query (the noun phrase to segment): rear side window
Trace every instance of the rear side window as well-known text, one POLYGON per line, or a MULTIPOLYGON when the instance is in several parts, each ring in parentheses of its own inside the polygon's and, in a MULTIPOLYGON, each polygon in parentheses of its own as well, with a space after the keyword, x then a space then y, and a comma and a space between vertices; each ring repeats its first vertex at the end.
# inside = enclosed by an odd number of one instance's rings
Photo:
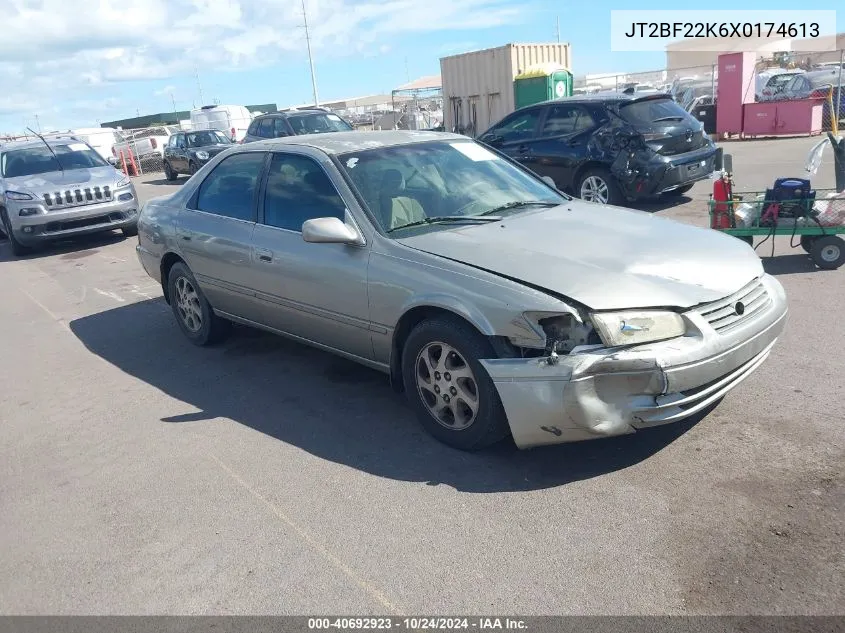
POLYGON ((289 135, 287 125, 284 119, 280 117, 276 117, 274 120, 273 136, 278 138, 279 137, 284 137, 289 135))
POLYGON ((251 123, 248 128, 247 133, 248 134, 252 136, 257 136, 258 132, 258 127, 260 123, 260 120, 256 120, 251 123))
POLYGON ((593 127, 595 123, 589 113, 581 107, 573 105, 557 105, 550 108, 546 119, 543 125, 542 136, 566 135, 584 131, 593 127))
POLYGON ((650 99, 642 101, 638 101, 622 106, 619 111, 622 118, 636 128, 641 127, 653 127, 654 124, 675 122, 691 119, 690 115, 674 100, 667 98, 665 99, 650 99))
POLYGON ((251 153, 236 154, 222 161, 205 179, 199 189, 196 201, 196 210, 241 220, 254 221, 254 201, 258 183, 266 157, 263 152, 249 152, 251 153))

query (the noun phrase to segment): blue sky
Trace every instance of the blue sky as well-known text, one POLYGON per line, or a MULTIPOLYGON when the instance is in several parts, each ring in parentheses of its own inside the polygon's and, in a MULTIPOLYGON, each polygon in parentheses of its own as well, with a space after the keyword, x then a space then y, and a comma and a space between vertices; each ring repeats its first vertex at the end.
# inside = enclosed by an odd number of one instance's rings
MULTIPOLYGON (((311 101, 311 85, 298 0, 103 0, 98 8, 57 0, 1 0, 0 13, 8 17, 0 47, 0 77, 7 93, 0 97, 0 133, 15 132, 38 121, 42 129, 77 127, 107 120, 163 111, 188 109, 201 102, 193 67, 197 67, 204 101, 241 104, 275 102, 281 107, 311 101), (37 32, 46 32, 41 43, 32 36, 37 32)), ((555 42, 557 17, 560 21, 560 40, 571 43, 575 74, 652 70, 664 67, 664 52, 610 52, 610 11, 614 9, 678 9, 677 2, 653 0, 634 5, 630 2, 598 0, 589 3, 539 0, 307 0, 320 100, 388 92, 409 78, 438 73, 440 56, 512 42, 555 42)), ((795 9, 795 3, 782 0, 742 3, 714 1, 709 6, 717 17, 719 9, 795 9)), ((811 9, 836 9, 835 1, 816 1, 811 9)), ((845 31, 845 10, 837 18, 838 31, 845 31)))

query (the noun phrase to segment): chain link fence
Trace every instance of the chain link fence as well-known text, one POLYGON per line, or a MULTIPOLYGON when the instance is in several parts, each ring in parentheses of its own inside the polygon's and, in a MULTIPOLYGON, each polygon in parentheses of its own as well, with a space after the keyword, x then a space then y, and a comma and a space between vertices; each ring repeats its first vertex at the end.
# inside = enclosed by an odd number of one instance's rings
POLYGON ((112 154, 117 167, 133 175, 163 172, 163 163, 164 149, 173 133, 180 131, 180 126, 166 125, 135 129, 125 129, 117 131, 117 141, 113 147, 112 154))
MULTIPOLYGON (((789 101, 806 100, 817 102, 821 111, 821 131, 841 131, 845 125, 845 50, 809 53, 801 52, 784 53, 761 59, 756 64, 750 89, 755 93, 745 95, 745 102, 789 101)), ((608 91, 624 91, 640 94, 663 92, 669 94, 690 113, 699 118, 706 111, 708 132, 715 132, 715 109, 717 105, 718 79, 718 66, 714 64, 668 70, 659 70, 634 73, 577 76, 573 86, 575 94, 587 94, 608 91)))

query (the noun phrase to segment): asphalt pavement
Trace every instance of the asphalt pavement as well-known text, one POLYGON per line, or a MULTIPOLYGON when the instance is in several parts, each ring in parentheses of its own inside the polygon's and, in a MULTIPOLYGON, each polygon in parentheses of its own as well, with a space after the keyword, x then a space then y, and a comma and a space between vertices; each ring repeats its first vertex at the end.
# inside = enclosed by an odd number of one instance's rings
MULTIPOLYGON (((418 427, 409 409, 379 373, 290 341, 242 328, 220 348, 197 349, 181 335, 157 285, 145 275, 134 255, 136 240, 115 234, 62 244, 19 260, 0 242, 0 423, 0 614, 523 614, 841 614, 845 609, 843 548, 845 408, 845 271, 816 271, 804 253, 778 238, 775 257, 764 262, 788 290, 791 314, 786 332, 765 364, 704 418, 621 438, 520 452, 507 443, 475 455, 441 446, 418 427)), ((800 176, 810 139, 726 143, 734 158, 738 190, 762 189, 777 176, 800 176)), ((710 182, 703 182, 673 206, 653 205, 654 212, 704 226, 710 182)), ((137 179, 141 198, 164 194, 179 186, 155 174, 137 179)), ((833 186, 830 152, 814 182, 817 187, 833 186)))

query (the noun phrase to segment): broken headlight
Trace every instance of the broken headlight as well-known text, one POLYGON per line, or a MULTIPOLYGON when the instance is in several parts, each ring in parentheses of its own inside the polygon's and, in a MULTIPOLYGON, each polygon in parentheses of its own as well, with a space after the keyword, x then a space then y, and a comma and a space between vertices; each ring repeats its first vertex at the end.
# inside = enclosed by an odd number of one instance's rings
POLYGON ((651 311, 645 310, 608 313, 591 313, 590 318, 605 345, 612 347, 638 344, 657 341, 683 336, 686 331, 686 326, 682 317, 677 313, 666 311, 651 311))
POLYGON ((542 328, 546 336, 546 353, 561 353, 568 354, 577 346, 602 343, 592 326, 581 321, 572 314, 561 314, 540 319, 537 322, 542 328))

